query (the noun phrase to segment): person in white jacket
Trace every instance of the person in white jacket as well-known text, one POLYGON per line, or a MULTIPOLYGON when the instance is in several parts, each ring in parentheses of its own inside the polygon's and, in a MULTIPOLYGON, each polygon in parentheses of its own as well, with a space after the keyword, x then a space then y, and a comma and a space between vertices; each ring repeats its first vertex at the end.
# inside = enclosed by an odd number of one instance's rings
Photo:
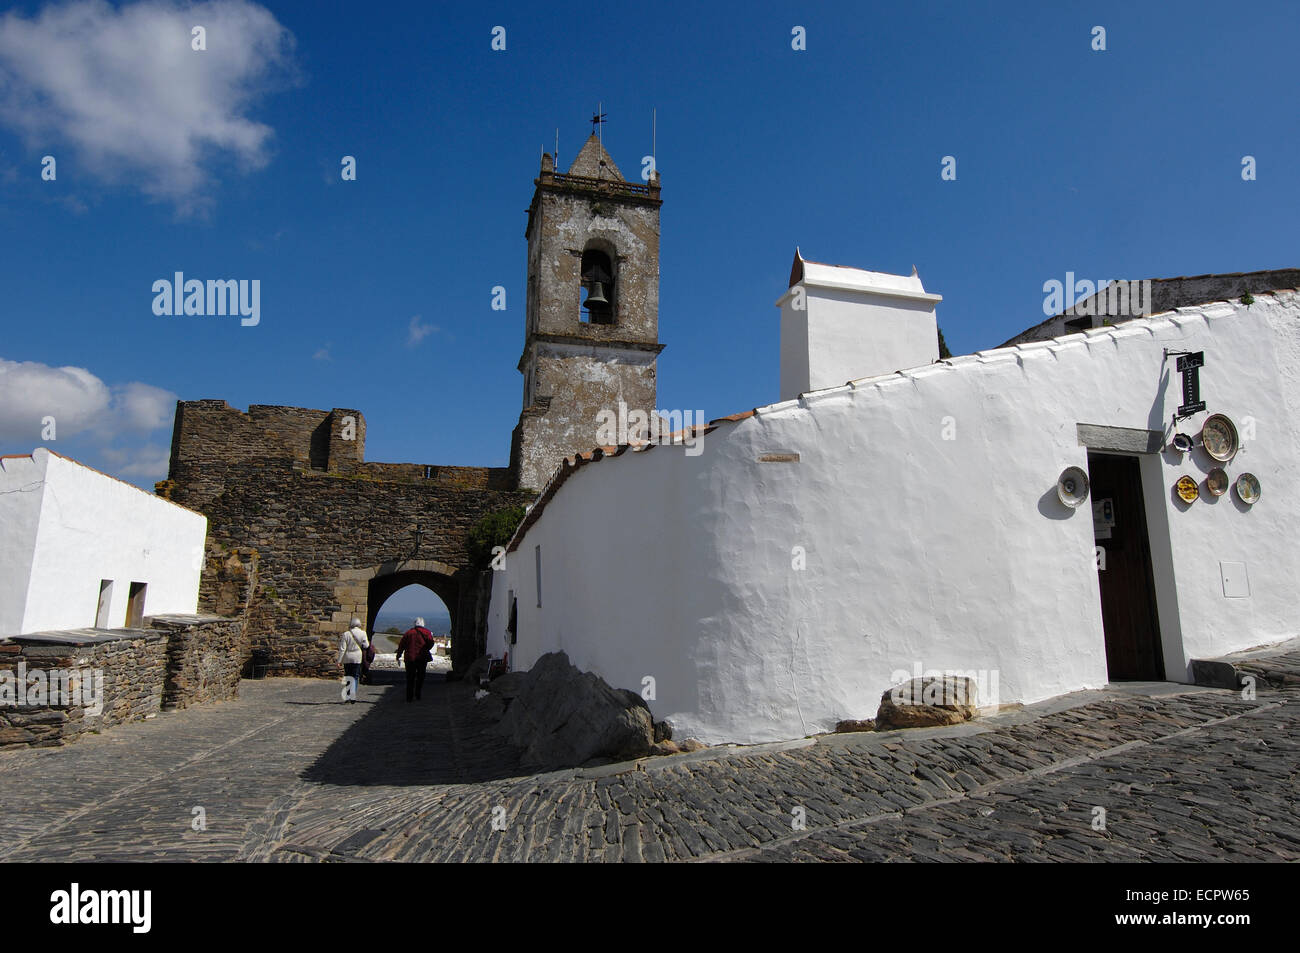
POLYGON ((350 628, 341 635, 338 659, 344 670, 343 701, 351 703, 356 702, 357 685, 363 654, 369 646, 369 641, 359 618, 353 617, 350 622, 350 628))

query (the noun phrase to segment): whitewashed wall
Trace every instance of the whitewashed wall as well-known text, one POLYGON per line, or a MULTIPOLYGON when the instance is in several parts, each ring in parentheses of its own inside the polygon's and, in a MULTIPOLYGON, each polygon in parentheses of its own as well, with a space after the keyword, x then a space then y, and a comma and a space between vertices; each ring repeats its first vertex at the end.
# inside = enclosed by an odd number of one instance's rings
POLYGON ((26 605, 31 565, 35 550, 44 475, 44 464, 30 455, 0 456, 0 635, 22 632, 22 620, 26 605))
POLYGON ((206 517, 38 447, 29 458, 7 458, 0 474, 0 512, 7 530, 11 516, 22 531, 0 539, 0 569, 4 570, 0 591, 0 635, 94 626, 102 579, 114 580, 108 623, 115 628, 125 623, 131 582, 146 583, 144 614, 191 613, 196 611, 202 550, 207 526, 206 517), (24 487, 26 492, 8 493, 3 491, 24 487))
POLYGON ((918 275, 901 276, 803 261, 803 279, 788 289, 776 303, 781 309, 780 398, 787 401, 812 390, 843 385, 847 381, 869 375, 885 374, 931 362, 939 357, 935 309, 942 296, 926 293, 918 275))
MULTIPOLYGON (((494 579, 488 650, 511 650, 513 668, 526 668, 543 653, 559 650, 616 686, 640 691, 645 675, 655 678, 654 714, 701 741, 754 743, 831 730, 839 719, 872 717, 894 671, 924 669, 997 670, 1000 702, 1030 702, 1107 682, 1090 509, 1069 511, 1055 499, 1055 481, 1063 467, 1087 464, 1087 448, 1078 445, 1077 423, 1162 431, 1181 400, 1180 380, 1161 349, 1205 350, 1202 397, 1243 428, 1253 416, 1257 433, 1227 469, 1232 477, 1248 469, 1262 480, 1262 501, 1248 509, 1231 495, 1184 508, 1170 488, 1182 472, 1201 478, 1213 464, 1198 450, 1190 462, 1157 454, 1141 458, 1166 666, 1170 679, 1186 679, 1188 663, 1300 634, 1293 598, 1300 579, 1300 508, 1287 485, 1300 470, 1300 299, 1291 293, 1258 297, 1252 308, 1222 303, 1026 346, 972 355, 766 407, 705 437, 703 455, 688 457, 680 447, 660 447, 584 465, 561 487, 494 579), (1224 598, 1219 561, 1245 561, 1252 591, 1248 599, 1224 598), (518 597, 518 645, 504 645, 508 590, 518 597), (542 608, 536 608, 533 548, 542 546, 542 608), (771 453, 798 453, 798 463, 759 463, 771 453), (797 546, 806 552, 806 570, 791 568, 797 546)), ((1181 424, 1183 432, 1197 433, 1205 414, 1181 424)))

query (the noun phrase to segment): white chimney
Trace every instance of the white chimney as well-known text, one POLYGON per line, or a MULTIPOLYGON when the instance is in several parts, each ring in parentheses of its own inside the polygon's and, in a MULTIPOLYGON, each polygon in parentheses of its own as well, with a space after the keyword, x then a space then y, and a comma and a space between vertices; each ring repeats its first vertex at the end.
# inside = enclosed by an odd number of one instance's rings
POLYGON ((911 277, 907 277, 805 261, 797 248, 788 290, 776 303, 781 310, 780 400, 792 399, 805 392, 842 385, 851 380, 879 375, 932 363, 938 358, 936 305, 943 297, 926 293, 914 267, 911 277))

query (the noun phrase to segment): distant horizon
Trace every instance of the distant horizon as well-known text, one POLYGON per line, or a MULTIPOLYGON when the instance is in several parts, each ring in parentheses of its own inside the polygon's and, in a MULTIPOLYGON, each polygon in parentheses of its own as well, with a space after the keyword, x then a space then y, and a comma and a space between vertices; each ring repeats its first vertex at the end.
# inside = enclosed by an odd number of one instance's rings
POLYGON ((407 611, 403 610, 384 610, 377 612, 375 619, 374 632, 382 632, 390 626, 396 626, 404 630, 414 623, 414 618, 421 617, 425 619, 426 627, 439 634, 445 629, 449 632, 451 626, 450 615, 444 610, 407 611))

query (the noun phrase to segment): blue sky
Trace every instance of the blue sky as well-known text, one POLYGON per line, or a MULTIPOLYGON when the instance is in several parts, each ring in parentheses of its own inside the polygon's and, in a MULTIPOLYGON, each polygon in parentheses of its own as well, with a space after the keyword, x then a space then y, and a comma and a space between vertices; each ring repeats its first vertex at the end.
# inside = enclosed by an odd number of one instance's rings
POLYGON ((0 452, 30 452, 47 412, 59 422, 52 448, 146 487, 163 478, 175 398, 360 409, 368 418, 368 460, 505 466, 521 399, 526 216, 541 151, 559 135, 560 165, 567 169, 603 101, 606 145, 626 176, 638 177, 657 109, 657 162, 662 178, 659 405, 719 416, 777 400, 778 309, 796 243, 810 259, 906 274, 916 265, 927 289, 944 295, 937 316, 954 354, 992 346, 1042 319, 1043 282, 1066 277, 1139 278, 1297 266, 1298 149, 1295 3, 1055 3, 419 4, 219 3, 75 4, 76 18, 38 3, 17 3, 0 25, 0 452), (189 277, 260 279, 261 323, 243 328, 237 318, 154 315, 152 283, 179 270, 189 277), (187 23, 207 24, 207 51, 190 51, 187 23), (340 181, 341 156, 357 157, 357 181, 340 181), (939 178, 944 155, 956 157, 956 181, 939 178), (490 309, 495 285, 507 288, 507 311, 490 309), (56 157, 57 179, 41 180, 41 158, 56 157), (1257 180, 1242 181, 1244 155, 1256 157, 1257 180), (506 51, 490 49, 495 25, 506 27, 506 51), (806 28, 806 51, 791 49, 792 27, 806 28), (1095 25, 1106 28, 1106 51, 1091 49, 1095 25))

